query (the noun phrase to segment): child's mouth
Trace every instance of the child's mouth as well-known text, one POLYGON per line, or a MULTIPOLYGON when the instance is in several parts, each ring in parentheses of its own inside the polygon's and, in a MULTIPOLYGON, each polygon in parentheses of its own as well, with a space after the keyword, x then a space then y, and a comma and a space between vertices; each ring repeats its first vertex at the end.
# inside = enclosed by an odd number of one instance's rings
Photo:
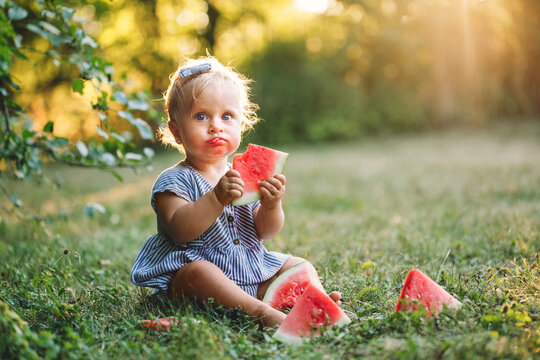
POLYGON ((213 145, 220 145, 226 143, 226 140, 223 138, 219 137, 215 137, 207 141, 208 144, 213 145))

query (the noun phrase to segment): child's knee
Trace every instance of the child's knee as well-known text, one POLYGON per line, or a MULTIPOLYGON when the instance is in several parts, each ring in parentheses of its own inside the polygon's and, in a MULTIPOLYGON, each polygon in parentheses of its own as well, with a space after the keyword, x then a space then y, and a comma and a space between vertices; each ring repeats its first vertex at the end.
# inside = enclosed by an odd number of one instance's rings
POLYGON ((170 287, 171 294, 178 297, 189 296, 193 296, 197 297, 200 289, 205 287, 208 282, 219 272, 222 274, 221 270, 217 266, 210 262, 203 260, 196 260, 198 261, 191 262, 185 265, 177 271, 171 282, 170 287))
POLYGON ((312 264, 307 260, 303 258, 294 256, 292 256, 286 261, 287 268, 290 268, 301 263, 306 263, 309 268, 316 273, 316 270, 312 264))
POLYGON ((208 261, 204 260, 197 260, 185 265, 184 267, 185 272, 184 276, 190 279, 190 282, 194 282, 203 281, 210 275, 217 271, 221 272, 221 270, 214 264, 208 261))
POLYGON ((318 277, 317 272, 315 268, 310 262, 303 258, 294 256, 291 256, 286 262, 280 271, 278 275, 287 270, 301 263, 306 263, 308 267, 311 270, 309 270, 314 276, 316 278, 318 277))
POLYGON ((305 262, 312 266, 306 259, 300 257, 292 256, 287 260, 286 264, 290 266, 290 267, 294 266, 303 262, 305 262))
POLYGON ((303 258, 299 257, 292 256, 287 262, 286 265, 287 265, 285 270, 286 270, 294 266, 303 262, 305 262, 307 265, 312 275, 312 277, 322 288, 322 284, 321 282, 317 271, 315 267, 310 262, 303 258))

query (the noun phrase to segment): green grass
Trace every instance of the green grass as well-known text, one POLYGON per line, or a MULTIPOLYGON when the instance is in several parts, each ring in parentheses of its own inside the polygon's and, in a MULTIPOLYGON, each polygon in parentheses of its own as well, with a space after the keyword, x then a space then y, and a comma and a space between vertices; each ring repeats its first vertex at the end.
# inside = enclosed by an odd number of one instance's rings
POLYGON ((137 288, 129 282, 130 267, 144 239, 155 231, 155 220, 149 204, 150 188, 158 173, 178 158, 173 151, 157 157, 152 171, 124 172, 125 182, 119 183, 110 175, 95 171, 55 167, 47 169, 50 182, 20 184, 8 183, 31 210, 51 217, 46 224, 16 221, 15 211, 4 201, 0 233, 0 301, 10 305, 0 309, 0 327, 7 330, 0 340, 1 359, 10 357, 6 350, 29 357, 145 359, 149 358, 230 359, 417 358, 539 358, 540 349, 540 125, 531 123, 480 130, 461 130, 365 140, 360 143, 283 148, 291 154, 287 163, 286 225, 278 237, 265 243, 267 248, 305 257, 316 266, 327 290, 340 290, 352 323, 345 328, 335 329, 300 347, 286 346, 271 339, 273 329, 261 329, 239 312, 172 303, 151 297, 149 291, 137 288), (444 311, 437 320, 422 321, 420 314, 392 313, 407 271, 418 267, 465 303, 458 312, 444 311), (140 328, 137 322, 144 318, 174 315, 186 325, 163 335, 140 328), (105 205, 106 214, 84 215, 83 207, 90 201, 105 205))

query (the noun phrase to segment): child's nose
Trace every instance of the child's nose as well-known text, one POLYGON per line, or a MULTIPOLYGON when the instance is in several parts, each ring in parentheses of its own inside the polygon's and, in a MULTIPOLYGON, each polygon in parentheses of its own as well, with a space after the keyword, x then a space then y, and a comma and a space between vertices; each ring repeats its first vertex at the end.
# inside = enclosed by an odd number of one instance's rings
POLYGON ((212 122, 211 120, 209 131, 211 133, 218 133, 218 134, 223 132, 223 127, 220 121, 218 120, 213 120, 212 122))

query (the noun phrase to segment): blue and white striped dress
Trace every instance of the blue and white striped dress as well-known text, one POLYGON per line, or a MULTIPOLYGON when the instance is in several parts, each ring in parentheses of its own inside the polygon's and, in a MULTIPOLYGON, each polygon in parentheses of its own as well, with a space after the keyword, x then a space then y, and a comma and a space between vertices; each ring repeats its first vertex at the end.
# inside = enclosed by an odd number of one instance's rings
MULTIPOLYGON (((157 288, 167 293, 170 282, 177 270, 188 263, 198 260, 207 260, 219 267, 225 275, 251 295, 256 297, 258 284, 272 277, 283 265, 290 255, 267 251, 257 236, 252 211, 260 204, 258 203, 242 206, 227 206, 210 228, 197 238, 187 243, 176 242, 170 237, 157 219, 157 234, 150 236, 143 245, 131 270, 131 281, 137 285, 157 288)), ((181 163, 162 172, 153 186, 151 201, 152 208, 156 211, 155 199, 158 193, 171 192, 191 203, 213 189, 207 180, 194 169, 182 161, 181 163)))

